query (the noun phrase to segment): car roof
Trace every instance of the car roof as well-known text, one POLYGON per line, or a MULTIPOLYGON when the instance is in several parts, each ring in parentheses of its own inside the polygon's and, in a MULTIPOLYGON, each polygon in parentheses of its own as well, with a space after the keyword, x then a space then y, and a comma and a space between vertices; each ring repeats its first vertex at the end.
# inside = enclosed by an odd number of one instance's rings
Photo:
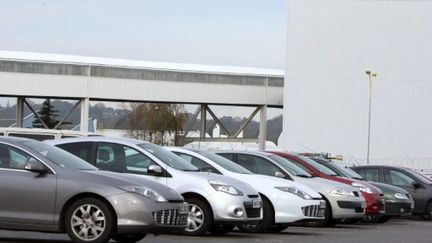
POLYGON ((240 150, 211 150, 212 152, 217 153, 225 153, 242 154, 259 155, 267 157, 267 156, 274 155, 274 154, 268 152, 262 151, 258 151, 240 150))
POLYGON ((27 138, 17 137, 1 136, 0 137, 0 141, 12 143, 18 143, 24 141, 37 141, 32 139, 27 138))
POLYGON ((145 144, 150 142, 131 138, 115 137, 79 137, 77 138, 67 138, 56 140, 47 140, 44 142, 55 145, 70 143, 79 142, 100 142, 115 143, 128 144, 130 145, 145 144))

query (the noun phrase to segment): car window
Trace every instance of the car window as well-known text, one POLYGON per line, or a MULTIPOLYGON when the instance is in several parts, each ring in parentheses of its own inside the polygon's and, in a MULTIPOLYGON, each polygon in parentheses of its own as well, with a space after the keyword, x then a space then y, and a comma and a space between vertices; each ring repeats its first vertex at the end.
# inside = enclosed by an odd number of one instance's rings
POLYGON ((75 143, 61 144, 56 146, 82 159, 88 162, 91 162, 90 159, 91 143, 86 142, 84 143, 75 143))
POLYGON ((96 165, 99 169, 124 173, 143 174, 147 174, 148 168, 150 165, 155 164, 149 157, 137 150, 127 146, 121 144, 107 143, 99 143, 98 145, 96 161, 96 165))
POLYGON ((220 155, 205 151, 198 151, 196 152, 206 157, 225 169, 230 171, 232 172, 244 174, 252 174, 250 171, 245 168, 226 158, 220 155))
POLYGON ((277 163, 291 174, 295 176, 306 177, 311 177, 313 176, 306 171, 299 167, 295 164, 290 161, 292 160, 275 155, 269 155, 268 157, 277 162, 277 163))
POLYGON ((36 153, 44 157, 53 163, 61 167, 66 168, 78 170, 98 170, 93 166, 89 164, 89 163, 70 153, 57 147, 44 143, 34 140, 27 140, 19 143, 36 153))
POLYGON ((310 174, 315 174, 314 172, 307 167, 303 165, 303 164, 299 162, 294 160, 290 160, 291 162, 299 167, 310 174))
POLYGON ((138 146, 159 159, 161 161, 167 165, 173 168, 184 171, 198 171, 198 168, 189 163, 173 153, 157 145, 149 143, 144 143, 146 144, 138 144, 138 146))
POLYGON ((260 174, 272 176, 275 176, 276 172, 279 172, 284 174, 279 167, 278 167, 271 162, 265 159, 258 156, 242 154, 238 154, 238 164, 255 173, 260 174))
POLYGON ((308 164, 312 166, 316 169, 320 171, 320 172, 330 176, 337 176, 337 174, 335 172, 328 168, 309 158, 304 156, 297 155, 296 157, 300 159, 308 164))
POLYGON ((190 155, 179 152, 172 152, 174 153, 181 157, 183 159, 187 161, 196 167, 201 171, 205 171, 221 174, 218 170, 204 161, 200 159, 190 155))
POLYGON ((0 144, 0 168, 17 169, 24 169, 25 164, 28 163, 41 163, 38 161, 33 157, 27 153, 17 148, 10 146, 2 144, 0 144))
POLYGON ((360 169, 356 169, 356 170, 358 173, 359 174, 368 181, 380 182, 379 177, 379 169, 377 168, 364 168, 360 169))
POLYGON ((223 157, 231 161, 235 161, 235 157, 234 154, 226 153, 221 153, 219 154, 218 152, 218 155, 223 157))
POLYGON ((385 179, 388 182, 393 185, 403 187, 413 187, 413 185, 416 181, 414 179, 402 172, 397 170, 387 169, 386 169, 384 173, 385 179))

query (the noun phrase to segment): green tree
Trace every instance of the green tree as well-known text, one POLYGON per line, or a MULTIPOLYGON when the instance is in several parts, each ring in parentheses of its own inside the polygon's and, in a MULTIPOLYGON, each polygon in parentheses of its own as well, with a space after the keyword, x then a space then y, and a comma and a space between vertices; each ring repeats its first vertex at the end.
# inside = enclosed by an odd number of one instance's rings
POLYGON ((162 145, 166 145, 170 144, 171 135, 174 135, 174 144, 177 145, 179 136, 184 127, 186 119, 186 113, 183 105, 175 104, 148 103, 144 104, 131 104, 132 111, 129 115, 127 123, 128 135, 138 139, 143 139, 156 144, 162 145))
MULTIPOLYGON (((47 99, 43 102, 42 106, 38 112, 38 114, 41 119, 49 129, 53 129, 58 123, 59 121, 55 119, 58 117, 58 111, 54 109, 54 107, 51 103, 51 99, 47 99)), ((32 123, 33 128, 45 128, 41 121, 37 118, 35 118, 32 123)))

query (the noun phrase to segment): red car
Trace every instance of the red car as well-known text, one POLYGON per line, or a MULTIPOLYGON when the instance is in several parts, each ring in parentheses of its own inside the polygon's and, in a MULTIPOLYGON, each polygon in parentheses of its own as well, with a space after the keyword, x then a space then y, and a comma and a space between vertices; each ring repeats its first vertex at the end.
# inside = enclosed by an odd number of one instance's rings
POLYGON ((278 155, 287 159, 294 163, 312 175, 346 184, 359 188, 363 195, 366 200, 367 205, 366 210, 366 216, 375 215, 385 213, 385 200, 382 191, 378 188, 368 183, 363 181, 359 181, 347 178, 340 177, 335 173, 326 167, 316 162, 309 158, 300 155, 283 152, 273 151, 268 152, 278 155))

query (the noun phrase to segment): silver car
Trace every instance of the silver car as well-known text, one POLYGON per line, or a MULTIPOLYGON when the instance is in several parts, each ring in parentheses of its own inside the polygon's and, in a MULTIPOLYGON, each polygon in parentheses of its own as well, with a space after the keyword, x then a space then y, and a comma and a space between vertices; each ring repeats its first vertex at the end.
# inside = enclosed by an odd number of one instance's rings
POLYGON ((183 233, 187 235, 201 235, 209 231, 213 233, 225 233, 229 231, 236 225, 241 225, 249 223, 255 223, 262 220, 262 201, 257 191, 248 184, 233 178, 206 172, 200 172, 197 167, 190 164, 176 155, 161 147, 141 140, 121 138, 97 137, 87 137, 45 141, 46 142, 59 147, 86 160, 100 169, 119 172, 128 173, 137 177, 144 177, 171 187, 182 195, 190 205, 187 227, 183 233))
POLYGON ((106 242, 112 239, 121 242, 133 242, 141 240, 148 233, 158 233, 175 230, 180 231, 185 228, 187 219, 188 206, 184 201, 183 197, 167 187, 151 181, 117 173, 100 171, 95 167, 76 157, 62 150, 44 143, 29 139, 8 137, 0 137, 0 229, 20 230, 67 233, 74 242, 106 242))

